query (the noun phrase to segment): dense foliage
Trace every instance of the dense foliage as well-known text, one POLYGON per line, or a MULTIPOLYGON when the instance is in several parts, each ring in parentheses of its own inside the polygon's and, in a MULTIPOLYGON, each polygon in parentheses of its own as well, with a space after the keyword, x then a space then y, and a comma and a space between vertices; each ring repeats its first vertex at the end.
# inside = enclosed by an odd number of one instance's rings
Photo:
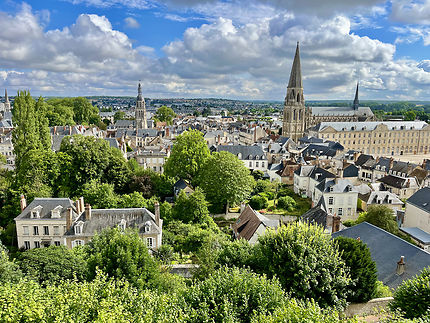
POLYGON ((209 157, 210 153, 206 143, 201 132, 197 130, 188 130, 177 137, 172 149, 170 156, 164 164, 164 169, 167 176, 176 177, 184 179, 193 180, 209 157))
POLYGON ((259 210, 267 208, 269 204, 268 201, 268 200, 265 196, 259 195, 253 195, 249 201, 249 205, 255 210, 259 210))
POLYGON ((22 277, 22 274, 20 269, 18 265, 14 262, 9 260, 9 256, 6 247, 3 246, 1 242, 0 243, 0 285, 1 285, 7 282, 15 282, 19 281, 22 277))
POLYGON ((394 294, 394 299, 390 304, 391 309, 396 310, 400 310, 403 316, 407 318, 417 318, 426 315, 430 316, 430 267, 423 269, 421 273, 415 277, 402 283, 397 289, 394 294))
POLYGON ((166 122, 167 125, 171 125, 173 120, 173 119, 176 115, 172 109, 166 106, 160 106, 162 107, 158 108, 154 116, 155 121, 166 122))
POLYGON ((377 276, 377 271, 375 262, 371 258, 370 249, 362 242, 353 238, 343 237, 337 237, 335 240, 341 253, 341 256, 349 270, 352 281, 349 287, 350 294, 348 297, 348 301, 356 303, 361 303, 366 302, 372 298, 376 290, 377 276))
POLYGON ((211 220, 209 216, 208 203, 205 198, 204 194, 201 189, 197 187, 193 193, 187 196, 185 192, 182 190, 176 199, 175 204, 172 211, 172 217, 173 219, 182 221, 184 223, 206 223, 211 220))
POLYGON ((40 248, 28 250, 19 255, 19 265, 22 271, 29 277, 41 283, 58 283, 64 280, 76 278, 76 279, 81 281, 86 279, 87 275, 87 271, 86 262, 77 249, 69 250, 65 246, 57 247, 52 246, 48 248, 40 248))

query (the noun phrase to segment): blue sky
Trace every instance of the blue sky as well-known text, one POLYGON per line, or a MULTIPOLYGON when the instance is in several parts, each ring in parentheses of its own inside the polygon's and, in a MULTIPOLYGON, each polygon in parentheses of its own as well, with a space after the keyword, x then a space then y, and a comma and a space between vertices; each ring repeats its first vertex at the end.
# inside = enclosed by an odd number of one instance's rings
POLYGON ((29 89, 33 95, 135 95, 137 81, 141 79, 146 97, 212 97, 280 100, 284 98, 296 42, 300 40, 305 99, 353 99, 355 81, 360 80, 360 99, 430 100, 430 0, 409 1, 405 0, 360 0, 356 1, 334 0, 74 0, 50 0, 28 1, 0 0, 0 89, 7 87, 10 94, 22 89, 29 89))

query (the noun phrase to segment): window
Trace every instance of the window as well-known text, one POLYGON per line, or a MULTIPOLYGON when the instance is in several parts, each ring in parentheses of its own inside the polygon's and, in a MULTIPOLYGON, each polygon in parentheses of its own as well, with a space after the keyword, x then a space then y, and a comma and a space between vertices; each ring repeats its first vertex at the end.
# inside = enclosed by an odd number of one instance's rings
POLYGON ((26 250, 30 249, 30 242, 28 241, 24 241, 24 247, 26 250))
POLYGON ((333 213, 333 209, 331 208, 329 208, 329 214, 332 214, 333 213))
POLYGON ((334 203, 334 197, 329 197, 328 202, 329 205, 333 205, 334 203))
POLYGON ((148 220, 145 224, 145 232, 150 232, 151 228, 151 222, 149 221, 148 220))
POLYGON ((153 246, 153 238, 151 237, 147 237, 149 238, 146 238, 147 247, 152 248, 153 246))
POLYGON ((23 226, 23 234, 25 235, 29 235, 29 227, 27 226, 23 226))
POLYGON ((343 209, 342 208, 338 208, 338 214, 336 215, 341 216, 343 215, 343 209))
POLYGON ((54 235, 59 235, 59 226, 55 226, 54 225, 53 230, 54 235))
POLYGON ((49 235, 49 227, 47 226, 43 226, 44 231, 44 235, 49 235))
POLYGON ((75 234, 81 234, 81 226, 77 225, 76 225, 74 229, 75 229, 75 234))
POLYGON ((35 241, 34 244, 35 248, 40 248, 40 242, 39 241, 35 241))
POLYGON ((60 246, 61 245, 60 241, 54 241, 54 245, 56 246, 60 246))
POLYGON ((39 235, 39 233, 38 226, 33 226, 33 234, 35 235, 39 235))
POLYGON ((84 241, 82 240, 73 240, 72 243, 72 248, 76 246, 79 246, 84 245, 84 241))
POLYGON ((259 162, 257 160, 256 165, 256 167, 259 167, 259 162))

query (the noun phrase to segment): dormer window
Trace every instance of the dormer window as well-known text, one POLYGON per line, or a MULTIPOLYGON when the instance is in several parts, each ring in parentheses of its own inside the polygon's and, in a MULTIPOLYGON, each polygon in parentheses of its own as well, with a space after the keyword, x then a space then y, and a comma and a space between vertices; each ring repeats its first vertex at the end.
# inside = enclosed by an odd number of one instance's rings
POLYGON ((75 225, 74 229, 75 233, 75 235, 81 235, 83 230, 83 224, 85 224, 81 221, 80 221, 75 225))
POLYGON ((151 228, 151 222, 149 221, 148 220, 145 224, 145 232, 150 232, 151 228))
POLYGON ((63 208, 63 207, 59 205, 52 210, 51 211, 51 218, 60 218, 61 216, 61 212, 63 208))
POLYGON ((119 229, 124 231, 126 227, 126 220, 124 219, 122 219, 119 224, 119 226, 118 224, 119 229))
POLYGON ((333 192, 333 187, 330 187, 329 190, 331 192, 333 192))
POLYGON ((30 218, 40 218, 40 213, 42 209, 42 206, 39 205, 37 206, 33 209, 32 209, 30 214, 30 218))

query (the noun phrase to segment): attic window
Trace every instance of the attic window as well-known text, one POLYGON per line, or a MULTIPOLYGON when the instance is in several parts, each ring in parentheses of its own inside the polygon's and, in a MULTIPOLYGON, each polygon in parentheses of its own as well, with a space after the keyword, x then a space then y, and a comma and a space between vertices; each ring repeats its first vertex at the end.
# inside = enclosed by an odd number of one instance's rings
POLYGON ((42 210, 42 206, 38 205, 38 206, 31 210, 30 218, 40 218, 40 211, 42 210))
POLYGON ((51 211, 51 218, 60 218, 61 216, 61 212, 63 207, 59 205, 52 210, 51 211))
POLYGON ((428 205, 428 203, 426 202, 424 203, 423 204, 424 207, 428 205))
POLYGON ((75 233, 75 235, 79 235, 82 234, 83 228, 83 223, 84 222, 80 221, 75 225, 74 229, 75 233))
POLYGON ((333 192, 333 187, 330 187, 329 190, 331 192, 333 192))
POLYGON ((149 221, 148 220, 145 224, 145 232, 150 232, 151 228, 151 222, 149 221))

